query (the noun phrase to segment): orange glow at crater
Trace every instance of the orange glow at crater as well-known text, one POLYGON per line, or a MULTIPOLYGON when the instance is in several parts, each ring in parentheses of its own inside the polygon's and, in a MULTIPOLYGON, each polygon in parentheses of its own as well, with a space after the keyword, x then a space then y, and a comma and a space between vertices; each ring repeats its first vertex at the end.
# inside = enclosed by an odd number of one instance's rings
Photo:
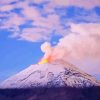
POLYGON ((44 64, 49 62, 48 59, 44 59, 42 60, 37 64, 44 64))
POLYGON ((51 58, 53 57, 49 56, 48 58, 44 58, 37 64, 42 64, 49 63, 53 60, 51 58))

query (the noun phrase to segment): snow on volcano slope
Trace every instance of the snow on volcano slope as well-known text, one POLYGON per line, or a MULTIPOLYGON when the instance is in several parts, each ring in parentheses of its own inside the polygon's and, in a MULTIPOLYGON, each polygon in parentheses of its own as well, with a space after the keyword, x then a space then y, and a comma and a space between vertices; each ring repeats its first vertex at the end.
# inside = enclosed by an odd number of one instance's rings
POLYGON ((67 63, 63 61, 58 60, 58 61, 53 62, 51 63, 47 63, 39 65, 40 64, 32 65, 26 69, 15 75, 9 78, 0 84, 0 88, 26 88, 43 87, 62 87, 66 86, 77 87, 87 87, 96 86, 100 86, 100 83, 93 77, 92 76, 85 73, 80 70, 71 64, 67 63))

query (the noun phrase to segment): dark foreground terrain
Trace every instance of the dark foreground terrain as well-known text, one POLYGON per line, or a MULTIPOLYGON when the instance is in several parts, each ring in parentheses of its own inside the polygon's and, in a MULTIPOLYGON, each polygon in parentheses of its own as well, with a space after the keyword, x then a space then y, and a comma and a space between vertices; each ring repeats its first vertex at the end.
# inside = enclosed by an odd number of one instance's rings
POLYGON ((41 88, 25 89, 0 89, 0 100, 100 100, 100 87, 82 88, 84 89, 80 88, 73 88, 69 87, 65 88, 67 87, 64 87, 60 88, 41 88))

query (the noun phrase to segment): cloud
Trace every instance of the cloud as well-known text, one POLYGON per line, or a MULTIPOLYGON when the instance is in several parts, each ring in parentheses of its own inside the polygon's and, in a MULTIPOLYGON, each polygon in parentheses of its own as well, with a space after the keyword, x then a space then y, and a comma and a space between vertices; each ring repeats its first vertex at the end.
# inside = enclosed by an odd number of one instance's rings
POLYGON ((69 58, 67 59, 71 58, 80 59, 84 59, 89 58, 97 60, 100 59, 100 43, 99 45, 100 41, 100 24, 95 24, 91 23, 87 24, 71 24, 70 33, 62 38, 60 40, 57 46, 53 48, 58 49, 53 51, 57 52, 56 51, 58 52, 60 49, 64 48, 63 49, 61 53, 58 53, 58 55, 65 54, 62 56, 61 60, 63 57, 64 56, 69 58), (63 52, 65 53, 62 53, 63 52))
POLYGON ((49 7, 53 7, 58 6, 62 7, 63 6, 67 7, 68 6, 73 6, 82 7, 88 9, 90 9, 96 6, 100 6, 100 1, 98 0, 90 0, 92 1, 88 0, 50 0, 52 1, 48 0, 34 0, 34 3, 40 4, 43 3, 48 2, 49 7))
MULTIPOLYGON (((78 19, 80 22, 80 20, 84 22, 86 21, 93 22, 99 22, 99 18, 96 14, 95 12, 90 10, 90 14, 88 11, 84 16, 84 14, 82 15, 78 14, 82 11, 80 9, 80 12, 74 8, 75 12, 76 10, 75 15, 77 17, 72 17, 72 16, 68 18, 68 17, 65 13, 61 14, 63 13, 59 10, 58 12, 60 13, 57 13, 56 8, 63 9, 65 10, 63 12, 67 12, 67 8, 65 9, 65 7, 73 5, 76 6, 76 5, 78 6, 80 0, 76 1, 78 2, 73 2, 73 0, 58 0, 50 0, 52 1, 46 0, 30 0, 30 2, 27 0, 23 1, 17 0, 4 0, 1 2, 0 3, 1 6, 0 13, 1 11, 0 16, 2 19, 0 20, 1 24, 0 29, 6 29, 13 32, 13 33, 10 37, 16 38, 20 39, 34 42, 40 40, 45 40, 50 39, 51 35, 54 34, 60 34, 65 35, 67 34, 69 30, 68 27, 71 26, 67 23, 72 22, 78 22, 78 19), (27 25, 26 29, 24 29, 20 28, 21 25, 26 25, 27 24, 27 25), (27 28, 30 27, 30 25, 26 22, 31 21, 31 26, 31 28, 27 28), (40 10, 40 3, 42 7, 40 10), (36 38, 35 40, 34 38, 35 36, 36 38), (31 38, 28 37, 32 36, 31 37, 31 38), (27 32, 25 31, 26 30, 27 30, 27 32), (29 32, 32 31, 34 32, 29 32), (31 2, 31 6, 30 4, 31 2), (45 3, 45 7, 44 5, 45 3), (20 12, 19 10, 20 8, 20 12), (44 35, 45 33, 45 37, 44 35), (32 39, 33 36, 33 40, 32 39), (32 28, 33 27, 33 30, 32 28)), ((84 7, 85 6, 87 1, 81 1, 83 2, 82 5, 85 5, 81 7, 84 7)), ((96 3, 92 2, 89 4, 94 4, 95 7, 96 3)), ((83 11, 83 13, 85 12, 87 11, 83 11)), ((97 2, 96 0, 95 2, 97 2)))
POLYGON ((99 33, 100 28, 100 24, 98 23, 90 23, 86 24, 88 23, 79 24, 75 24, 71 23, 70 26, 71 24, 71 31, 77 33, 83 34, 86 35, 95 34, 100 35, 100 31, 99 33))
MULTIPOLYGON (((50 2, 50 0, 34 0, 34 1, 34 3, 38 4, 43 3, 50 2)), ((30 0, 32 1, 33 1, 33 0, 30 0)))
POLYGON ((3 13, 5 11, 9 11, 12 10, 14 8, 13 5, 5 5, 0 8, 0 9, 3 13))
POLYGON ((62 35, 66 33, 65 32, 68 30, 66 29, 64 29, 63 26, 59 25, 61 24, 60 21, 59 16, 54 14, 52 15, 50 15, 46 18, 41 17, 37 17, 33 18, 34 20, 35 21, 31 24, 35 27, 29 28, 27 28, 23 29, 19 38, 26 40, 25 39, 28 41, 34 42, 40 40, 38 41, 43 40, 43 41, 46 40, 47 41, 51 39, 53 33, 54 34, 58 34, 62 33, 62 35))
POLYGON ((40 14, 38 10, 35 8, 27 6, 25 6, 22 13, 27 19, 38 20, 40 18, 40 14))
POLYGON ((5 17, 7 17, 4 21, 4 23, 2 20, 1 24, 0 29, 9 29, 7 30, 14 32, 12 33, 16 32, 20 32, 19 25, 24 24, 26 22, 24 18, 23 18, 19 15, 15 13, 11 13, 13 14, 7 14, 9 15, 5 17))
MULTIPOLYGON (((33 21, 32 23, 33 27, 29 28, 24 28, 20 33, 18 37, 20 38, 18 39, 25 40, 33 42, 43 40, 43 41, 45 40, 49 41, 52 36, 52 34, 61 34, 59 33, 65 34, 67 30, 68 29, 63 29, 65 28, 61 25, 59 16, 55 14, 51 15, 47 15, 49 16, 46 18, 44 18, 37 14, 38 15, 32 15, 32 17, 30 12, 30 15, 26 16, 26 17, 30 19, 30 17, 33 21)), ((13 23, 20 24, 21 21, 17 21, 17 20, 13 23)), ((26 14, 25 12, 24 14, 26 14)))
POLYGON ((49 40, 49 36, 47 35, 50 35, 45 32, 45 29, 41 28, 25 28, 19 36, 19 40, 26 40, 32 42, 40 41, 49 40))
POLYGON ((88 0, 75 0, 77 1, 73 0, 62 0, 64 1, 60 0, 52 0, 52 3, 56 4, 58 6, 74 6, 83 7, 88 9, 92 8, 96 6, 100 6, 100 1, 98 0, 90 0, 92 1, 88 0))
POLYGON ((18 2, 20 0, 2 0, 1 2, 0 0, 0 5, 10 4, 10 3, 14 2, 18 2))

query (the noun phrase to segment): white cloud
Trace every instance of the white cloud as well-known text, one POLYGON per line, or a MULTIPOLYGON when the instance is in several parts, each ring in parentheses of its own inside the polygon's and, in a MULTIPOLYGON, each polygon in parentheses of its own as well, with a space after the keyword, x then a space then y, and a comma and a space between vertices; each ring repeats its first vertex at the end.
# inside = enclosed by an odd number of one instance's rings
POLYGON ((15 13, 10 14, 8 16, 8 20, 4 21, 0 28, 1 29, 9 29, 7 30, 15 29, 12 31, 15 31, 20 30, 18 26, 25 23, 25 18, 23 18, 17 14, 15 13))
POLYGON ((52 7, 59 6, 74 6, 81 7, 89 9, 95 7, 96 6, 100 6, 100 1, 98 0, 52 0, 52 2, 48 5, 54 6, 52 7))
POLYGON ((63 7, 71 6, 84 7, 82 8, 90 9, 96 6, 100 6, 100 0, 34 0, 35 3, 40 4, 44 2, 49 2, 48 5, 48 7, 52 7, 50 8, 54 7, 58 7, 59 6, 60 7, 65 6, 63 7))
POLYGON ((45 29, 41 28, 25 28, 19 36, 19 39, 22 40, 26 40, 32 42, 34 42, 44 40, 49 40, 50 36, 48 35, 51 35, 47 33, 45 29))
POLYGON ((0 9, 2 12, 5 11, 9 11, 13 9, 15 7, 12 5, 5 5, 0 8, 0 9))
MULTIPOLYGON (((44 40, 50 39, 51 34, 54 32, 57 34, 67 35, 66 34, 68 33, 68 29, 62 25, 62 20, 60 17, 61 17, 58 13, 57 15, 54 9, 56 7, 68 6, 72 5, 85 7, 87 3, 89 5, 95 4, 93 5, 96 6, 96 4, 100 4, 96 2, 98 2, 98 0, 89 2, 87 1, 81 1, 81 3, 80 4, 80 0, 77 0, 76 2, 72 0, 50 0, 52 1, 46 0, 37 0, 31 1, 33 0, 27 1, 29 0, 24 1, 20 1, 16 0, 15 1, 15 2, 17 1, 17 3, 13 4, 9 4, 12 2, 14 2, 14 1, 14 0, 5 0, 1 2, 0 3, 2 5, 0 10, 3 12, 7 11, 9 13, 1 14, 0 15, 2 17, 7 17, 7 18, 4 22, 2 21, 1 29, 8 29, 15 32, 11 35, 11 37, 15 37, 15 36, 28 41, 33 41, 44 40), (40 11, 37 7, 29 6, 30 1, 31 2, 38 3, 38 4, 46 2, 48 2, 45 6, 43 10, 43 12, 47 13, 47 17, 43 17, 42 15, 42 11, 40 11), (20 28, 18 27, 28 21, 26 20, 30 20, 34 21, 30 24, 34 26, 33 29, 31 27, 30 30, 28 28, 23 30, 22 30, 21 34, 16 32, 19 32, 20 30, 20 28), (22 9, 21 11, 21 15, 18 13, 11 12, 12 8, 13 10, 14 8, 18 8, 22 9), (30 36, 34 38, 32 39, 32 38, 29 38, 30 36), (35 39, 34 39, 35 36, 37 38, 35 39), (26 29, 27 31, 27 32, 25 31, 26 29), (45 35, 45 36, 43 35, 44 33, 45 35), (28 40, 27 38, 28 35, 28 40), (30 32, 31 31, 33 32, 30 32)), ((87 20, 91 18, 89 17, 96 19, 97 17, 90 15, 88 18, 86 17, 87 20)), ((68 21, 64 21, 66 22, 63 22, 66 26, 68 25, 68 21)), ((78 17, 80 19, 83 17, 81 16, 80 18, 78 17)), ((71 21, 70 19, 69 23, 71 21)), ((92 5, 91 7, 93 7, 92 5)))
POLYGON ((1 0, 0 3, 0 5, 10 4, 12 2, 16 2, 20 0, 1 0))

